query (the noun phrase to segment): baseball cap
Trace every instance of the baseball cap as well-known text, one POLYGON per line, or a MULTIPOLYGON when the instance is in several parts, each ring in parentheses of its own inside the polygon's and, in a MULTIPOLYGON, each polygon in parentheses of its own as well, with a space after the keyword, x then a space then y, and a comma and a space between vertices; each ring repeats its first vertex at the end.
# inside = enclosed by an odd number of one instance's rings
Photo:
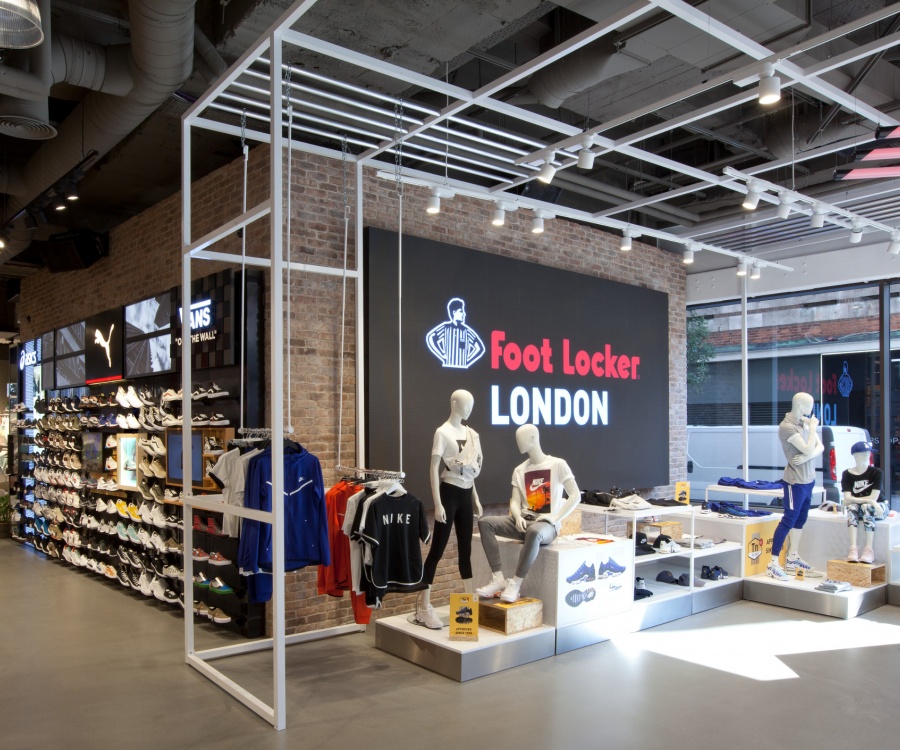
POLYGON ((655 554, 655 550, 649 543, 646 533, 642 532, 637 532, 635 536, 635 554, 639 556, 646 555, 655 554))
POLYGON ((878 451, 873 447, 871 442, 867 441, 861 441, 854 444, 851 449, 851 454, 861 453, 866 452, 877 453, 878 451))

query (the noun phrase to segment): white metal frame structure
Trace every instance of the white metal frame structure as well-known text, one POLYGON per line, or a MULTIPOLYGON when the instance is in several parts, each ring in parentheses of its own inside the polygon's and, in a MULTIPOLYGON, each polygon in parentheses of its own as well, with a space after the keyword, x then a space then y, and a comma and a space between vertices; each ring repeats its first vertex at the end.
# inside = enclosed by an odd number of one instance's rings
MULTIPOLYGON (((300 0, 183 115, 182 132, 183 299, 189 299, 193 261, 212 260, 270 269, 272 284, 269 408, 272 432, 274 508, 269 514, 225 505, 220 498, 184 496, 185 549, 191 549, 191 513, 194 508, 221 511, 273 524, 274 580, 273 639, 203 652, 194 650, 192 610, 185 607, 185 658, 188 663, 280 729, 286 725, 284 645, 331 633, 284 637, 283 471, 284 355, 279 343, 283 341, 284 244, 283 155, 286 147, 341 160, 344 141, 360 153, 345 156, 356 170, 355 269, 290 262, 291 271, 346 277, 356 282, 357 384, 357 466, 365 464, 362 315, 363 169, 373 167, 378 177, 436 189, 443 198, 461 195, 486 201, 485 221, 493 210, 531 210, 537 218, 563 217, 636 237, 649 237, 693 250, 706 250, 731 256, 744 262, 791 271, 785 266, 701 241, 686 231, 662 231, 614 218, 619 214, 718 185, 742 194, 748 190, 744 179, 714 174, 642 149, 640 142, 753 100, 760 75, 772 67, 784 78, 783 85, 799 86, 877 126, 899 125, 898 121, 826 81, 822 76, 899 43, 898 33, 803 69, 793 59, 834 39, 900 13, 900 5, 892 5, 777 54, 682 0, 641 0, 475 91, 471 91, 302 33, 294 28, 317 0, 300 0), (754 62, 649 106, 587 130, 513 105, 499 98, 506 88, 625 25, 661 9, 724 41, 754 62), (201 238, 193 238, 191 220, 191 134, 194 129, 213 131, 269 144, 269 197, 201 238), (599 154, 614 152, 663 167, 693 182, 685 186, 595 213, 526 198, 511 191, 537 176, 542 164, 553 160, 560 170, 576 165, 582 147, 599 154), (287 62, 300 50, 338 60, 391 84, 385 91, 417 86, 448 98, 441 109, 326 76, 287 62), (273 648, 274 706, 269 706, 244 690, 208 663, 213 659, 263 648, 273 648), (218 252, 213 246, 228 235, 268 219, 272 247, 268 259, 218 252), (719 100, 626 136, 613 139, 603 133, 699 95, 722 92, 719 100), (473 108, 522 124, 520 130, 492 125, 476 118, 473 108), (401 165, 399 174, 389 167, 400 150, 405 160, 431 166, 438 174, 401 165), (537 128, 549 134, 545 140, 520 134, 537 128), (746 89, 734 95, 734 85, 746 89)), ((844 141, 744 171, 749 177, 848 147, 844 141)), ((184 405, 184 473, 189 477, 192 463, 190 434, 191 406, 189 398, 184 405)), ((183 349, 183 393, 191 391, 191 356, 183 349)), ((182 347, 190 347, 189 316, 183 316, 182 347)), ((187 591, 192 578, 191 555, 184 555, 187 591)))

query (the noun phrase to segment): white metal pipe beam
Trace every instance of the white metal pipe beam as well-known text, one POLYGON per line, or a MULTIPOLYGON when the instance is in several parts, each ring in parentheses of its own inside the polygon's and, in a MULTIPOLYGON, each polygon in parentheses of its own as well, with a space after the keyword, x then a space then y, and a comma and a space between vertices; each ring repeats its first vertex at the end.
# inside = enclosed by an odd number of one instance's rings
MULTIPOLYGON (((266 650, 273 648, 273 638, 265 638, 248 642, 238 643, 231 645, 197 651, 195 656, 208 662, 218 659, 238 655, 266 650)), ((313 642, 343 635, 365 632, 367 626, 355 624, 346 624, 319 629, 314 631, 292 634, 285 637, 286 646, 296 645, 309 642, 313 642)))
POLYGON ((196 241, 188 244, 183 249, 184 255, 193 254, 219 241, 267 215, 272 211, 272 199, 267 199, 218 228, 213 230, 196 241))
POLYGON ((184 498, 183 505, 192 509, 197 508, 202 510, 218 512, 271 524, 273 516, 271 512, 231 505, 224 502, 221 495, 192 495, 184 498))
POLYGON ((806 76, 819 76, 831 71, 845 66, 900 44, 900 31, 878 39, 870 43, 860 46, 845 53, 831 57, 819 63, 803 69, 806 76))
POLYGON ((356 267, 357 267, 356 290, 356 340, 355 359, 356 381, 356 466, 365 466, 365 430, 366 424, 365 371, 363 353, 365 349, 365 305, 363 277, 365 264, 364 255, 364 193, 363 189, 364 175, 364 165, 358 161, 355 166, 355 214, 354 218, 356 267))
MULTIPOLYGON (((290 263, 283 263, 283 267, 286 271, 289 265, 291 272, 300 272, 341 277, 345 274, 341 268, 337 268, 291 261, 290 263)), ((193 257, 208 260, 228 262, 240 264, 243 256, 233 253, 202 250, 194 253, 193 257)), ((244 256, 245 265, 263 268, 271 268, 271 259, 248 256, 244 256)), ((348 278, 355 278, 359 272, 349 269, 346 274, 348 278)))
POLYGON ((187 663, 248 708, 273 725, 277 729, 284 729, 277 726, 277 720, 276 711, 237 683, 195 655, 189 655, 187 663))

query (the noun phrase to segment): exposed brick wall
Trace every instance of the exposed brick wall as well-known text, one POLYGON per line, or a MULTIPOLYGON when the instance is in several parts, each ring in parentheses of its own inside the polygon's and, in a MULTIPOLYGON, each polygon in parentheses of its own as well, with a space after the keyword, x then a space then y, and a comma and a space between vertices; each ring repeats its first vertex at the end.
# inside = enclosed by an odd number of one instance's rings
MULTIPOLYGON (((685 336, 685 269, 674 255, 636 241, 630 254, 618 250, 618 238, 597 229, 563 220, 548 221, 544 235, 532 235, 527 212, 508 213, 506 226, 495 229, 488 220, 491 204, 462 197, 444 201, 442 213, 431 217, 424 213, 427 190, 407 186, 404 208, 404 233, 665 292, 669 295, 670 481, 684 479, 686 431, 685 336)), ((344 366, 342 461, 354 463, 356 331, 354 284, 348 282, 344 350, 340 352, 341 278, 291 274, 291 382, 290 419, 304 445, 321 458, 327 485, 336 479, 333 467, 337 464, 339 376, 342 358, 344 366)), ((57 275, 42 272, 22 282, 22 335, 29 338, 101 310, 137 300, 180 283, 181 201, 177 194, 117 228, 111 235, 111 256, 87 271, 57 275)), ((344 232, 340 162, 313 155, 295 153, 292 168, 292 260, 341 267, 344 232)), ((352 621, 348 599, 316 596, 315 569, 287 575, 287 632, 299 632, 352 621)), ((239 160, 194 183, 192 205, 194 239, 239 214, 242 164, 239 160)), ((393 184, 367 171, 364 182, 364 224, 394 231, 398 230, 398 201, 393 184)), ((452 591, 459 591, 456 541, 452 537, 434 580, 433 601, 440 606, 452 591)), ((266 196, 268 174, 266 146, 251 151, 249 207, 266 196)), ((248 251, 256 256, 268 254, 266 221, 248 230, 248 251)), ((377 617, 409 611, 416 597, 391 595, 377 617)), ((195 277, 221 269, 218 263, 194 262, 195 277)), ((644 489, 649 496, 672 495, 673 485, 644 489)), ((356 250, 352 222, 349 240, 349 266, 355 267, 356 250)), ((212 249, 235 251, 240 241, 233 236, 212 249)), ((349 204, 355 208, 355 182, 351 169, 347 185, 349 204)), ((600 517, 585 516, 585 528, 600 529, 600 517)), ((506 513, 504 505, 484 508, 486 513, 506 513)))

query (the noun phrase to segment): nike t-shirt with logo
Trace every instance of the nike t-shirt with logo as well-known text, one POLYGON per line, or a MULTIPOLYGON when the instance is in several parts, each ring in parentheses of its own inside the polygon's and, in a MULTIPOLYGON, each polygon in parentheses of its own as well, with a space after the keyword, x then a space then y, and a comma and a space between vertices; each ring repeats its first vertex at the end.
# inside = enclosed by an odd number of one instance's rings
POLYGON ((868 497, 874 490, 882 492, 882 482, 883 474, 882 470, 870 465, 863 473, 858 475, 853 473, 849 470, 845 470, 842 475, 841 483, 842 491, 850 493, 853 498, 859 498, 868 497))
POLYGON ((547 456, 543 462, 533 464, 530 459, 517 466, 513 473, 512 485, 518 488, 524 500, 522 511, 524 517, 550 514, 554 504, 562 500, 565 482, 574 476, 568 465, 563 459, 547 456))

